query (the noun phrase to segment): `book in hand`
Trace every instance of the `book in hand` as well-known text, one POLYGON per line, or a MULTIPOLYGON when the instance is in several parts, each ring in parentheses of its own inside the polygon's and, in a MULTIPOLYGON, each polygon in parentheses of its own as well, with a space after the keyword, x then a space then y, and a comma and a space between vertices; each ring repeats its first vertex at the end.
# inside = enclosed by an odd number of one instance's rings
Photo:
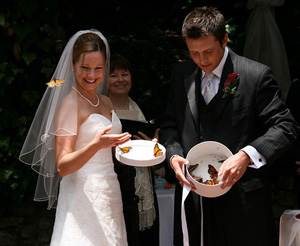
POLYGON ((145 134, 150 138, 153 138, 155 131, 159 127, 158 123, 154 120, 147 121, 143 121, 128 119, 120 119, 120 120, 122 124, 122 131, 125 132, 129 132, 132 136, 134 135, 138 135, 138 131, 139 131, 145 134))

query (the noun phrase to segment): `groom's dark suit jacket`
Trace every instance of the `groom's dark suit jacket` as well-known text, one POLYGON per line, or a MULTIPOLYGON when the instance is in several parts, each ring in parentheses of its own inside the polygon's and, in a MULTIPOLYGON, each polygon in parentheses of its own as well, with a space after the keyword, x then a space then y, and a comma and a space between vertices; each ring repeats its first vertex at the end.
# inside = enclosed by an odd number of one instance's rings
MULTIPOLYGON (((268 176, 269 172, 269 165, 287 150, 294 143, 299 128, 284 103, 280 100, 278 87, 270 68, 266 66, 240 56, 229 50, 229 54, 224 66, 218 93, 209 104, 205 105, 200 89, 201 79, 201 70, 191 59, 179 64, 173 69, 171 81, 170 95, 160 133, 160 142, 167 148, 167 160, 175 154, 185 157, 190 149, 195 145, 203 141, 217 141, 228 147, 234 154, 247 145, 251 145, 266 158, 268 164, 258 169, 248 167, 246 172, 240 180, 223 196, 216 198, 203 198, 204 226, 204 245, 238 246, 271 245, 273 222, 270 191, 268 176), (225 80, 230 73, 239 73, 239 79, 237 87, 238 94, 222 98, 225 80)), ((190 241, 191 246, 200 246, 200 215, 199 196, 192 191, 186 200, 185 205, 190 241)), ((175 202, 175 218, 174 245, 182 245, 181 218, 180 208, 181 204, 181 187, 177 184, 175 202)))

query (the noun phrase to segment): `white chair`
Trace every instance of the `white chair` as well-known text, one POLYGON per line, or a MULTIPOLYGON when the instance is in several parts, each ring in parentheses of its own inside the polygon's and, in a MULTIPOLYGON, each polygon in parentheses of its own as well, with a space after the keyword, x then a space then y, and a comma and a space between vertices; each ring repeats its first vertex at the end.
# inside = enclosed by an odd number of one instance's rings
POLYGON ((287 210, 281 215, 280 222, 280 231, 279 242, 279 246, 300 246, 300 210, 287 210))

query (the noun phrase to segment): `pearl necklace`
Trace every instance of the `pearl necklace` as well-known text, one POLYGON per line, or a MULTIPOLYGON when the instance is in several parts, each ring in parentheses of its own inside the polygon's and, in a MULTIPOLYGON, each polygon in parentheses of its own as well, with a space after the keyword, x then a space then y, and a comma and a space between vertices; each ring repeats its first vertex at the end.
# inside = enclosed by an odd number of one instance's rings
POLYGON ((92 103, 89 99, 85 97, 74 87, 72 87, 82 98, 89 102, 91 106, 96 107, 98 106, 100 101, 98 96, 99 95, 95 94, 97 98, 97 103, 95 104, 92 103))

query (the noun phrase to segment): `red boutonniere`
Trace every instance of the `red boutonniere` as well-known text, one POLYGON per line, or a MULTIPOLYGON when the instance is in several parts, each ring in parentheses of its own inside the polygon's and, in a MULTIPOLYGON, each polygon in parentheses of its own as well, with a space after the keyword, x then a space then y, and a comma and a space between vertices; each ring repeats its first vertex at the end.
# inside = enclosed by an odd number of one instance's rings
POLYGON ((230 73, 232 74, 229 74, 224 84, 224 87, 223 91, 224 93, 222 98, 224 98, 228 96, 229 95, 234 95, 238 93, 236 90, 237 87, 236 86, 239 79, 239 74, 235 73, 230 73))

